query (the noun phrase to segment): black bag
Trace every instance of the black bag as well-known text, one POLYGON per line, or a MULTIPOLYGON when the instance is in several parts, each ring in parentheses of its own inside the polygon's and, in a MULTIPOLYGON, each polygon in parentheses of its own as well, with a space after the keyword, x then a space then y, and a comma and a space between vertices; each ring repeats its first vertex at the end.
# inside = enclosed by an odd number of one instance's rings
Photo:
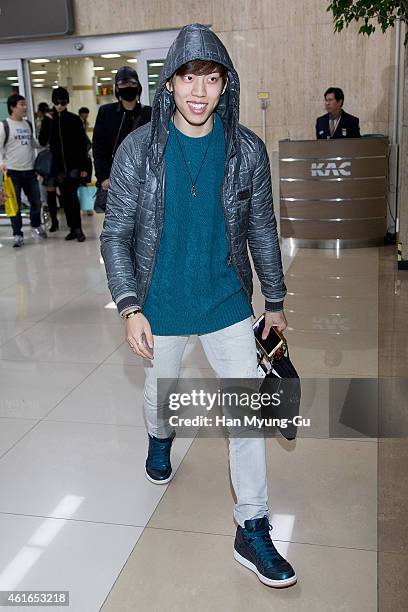
POLYGON ((108 190, 104 190, 102 187, 98 187, 95 194, 94 211, 97 213, 105 213, 106 209, 107 202, 108 190))
POLYGON ((52 156, 51 152, 48 148, 39 152, 35 160, 34 167, 35 172, 44 178, 48 178, 51 174, 52 160, 52 156))
MULTIPOLYGON (((299 376, 290 358, 286 346, 286 353, 281 356, 276 356, 271 363, 271 367, 265 377, 260 387, 260 393, 266 393, 270 395, 278 393, 280 397, 280 404, 277 406, 262 406, 261 413, 262 418, 267 418, 286 419, 291 422, 295 416, 299 416, 301 393, 301 388, 299 376)), ((297 426, 288 422, 286 427, 278 427, 281 434, 288 440, 292 440, 296 438, 297 432, 297 426)))

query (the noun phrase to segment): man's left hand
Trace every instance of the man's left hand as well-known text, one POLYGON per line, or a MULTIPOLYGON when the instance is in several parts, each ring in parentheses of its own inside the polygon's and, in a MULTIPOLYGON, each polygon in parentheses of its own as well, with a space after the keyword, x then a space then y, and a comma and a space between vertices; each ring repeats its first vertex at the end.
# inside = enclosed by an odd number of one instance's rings
POLYGON ((276 328, 277 331, 282 333, 287 327, 287 323, 285 315, 283 311, 275 312, 270 312, 266 311, 265 314, 265 324, 264 329, 262 335, 262 339, 266 339, 272 327, 276 328))

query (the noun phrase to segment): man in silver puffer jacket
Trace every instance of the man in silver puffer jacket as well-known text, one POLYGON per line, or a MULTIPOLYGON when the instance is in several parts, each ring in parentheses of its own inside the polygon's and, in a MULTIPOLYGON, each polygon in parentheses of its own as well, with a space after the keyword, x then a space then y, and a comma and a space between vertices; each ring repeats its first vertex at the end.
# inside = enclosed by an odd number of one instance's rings
MULTIPOLYGON (((144 408, 148 431, 149 448, 145 469, 146 477, 155 484, 167 484, 173 476, 169 453, 176 433, 166 418, 167 403, 158 392, 157 379, 178 379, 184 351, 190 335, 197 334, 217 378, 257 378, 257 356, 252 324, 252 271, 248 253, 249 247, 265 300, 265 339, 272 327, 283 332, 287 324, 282 308, 285 294, 280 251, 272 200, 270 168, 265 145, 254 133, 239 124, 239 79, 224 45, 210 29, 198 23, 183 28, 169 50, 153 104, 151 122, 130 134, 119 147, 112 168, 106 214, 101 240, 109 287, 120 314, 125 320, 127 342, 135 354, 144 358, 145 371, 144 408)), ((269 534, 265 441, 261 431, 255 436, 231 436, 229 442, 230 474, 237 500, 233 515, 238 525, 234 549, 234 558, 256 573, 263 583, 274 587, 288 586, 297 582, 293 567, 276 551, 269 534)))

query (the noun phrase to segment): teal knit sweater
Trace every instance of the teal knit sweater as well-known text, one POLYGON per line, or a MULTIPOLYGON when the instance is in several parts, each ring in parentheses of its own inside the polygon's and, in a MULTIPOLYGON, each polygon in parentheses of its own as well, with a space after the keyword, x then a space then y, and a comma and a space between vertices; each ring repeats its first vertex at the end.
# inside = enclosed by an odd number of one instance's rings
POLYGON ((225 143, 222 119, 215 113, 214 133, 198 138, 188 137, 178 130, 173 123, 169 123, 169 136, 165 152, 166 180, 165 184, 164 225, 154 270, 146 301, 141 312, 147 317, 154 335, 185 335, 210 333, 243 320, 252 314, 248 299, 232 266, 228 264, 228 244, 224 214, 221 201, 221 188, 224 176, 225 152, 225 143), (180 144, 194 181, 211 138, 211 142, 196 184, 197 197, 191 195, 191 181, 180 148, 180 144))

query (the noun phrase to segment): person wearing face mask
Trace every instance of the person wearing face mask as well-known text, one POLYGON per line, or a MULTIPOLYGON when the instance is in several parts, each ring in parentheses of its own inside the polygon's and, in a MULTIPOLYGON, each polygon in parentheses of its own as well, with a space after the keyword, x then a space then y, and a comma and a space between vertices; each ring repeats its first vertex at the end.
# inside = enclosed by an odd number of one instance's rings
POLYGON ((92 143, 95 171, 98 187, 107 193, 109 185, 109 177, 114 156, 118 147, 127 135, 137 128, 149 122, 151 118, 151 107, 139 104, 142 88, 136 71, 130 67, 124 66, 117 71, 115 78, 115 92, 118 102, 104 105, 100 107, 95 124, 92 143))

